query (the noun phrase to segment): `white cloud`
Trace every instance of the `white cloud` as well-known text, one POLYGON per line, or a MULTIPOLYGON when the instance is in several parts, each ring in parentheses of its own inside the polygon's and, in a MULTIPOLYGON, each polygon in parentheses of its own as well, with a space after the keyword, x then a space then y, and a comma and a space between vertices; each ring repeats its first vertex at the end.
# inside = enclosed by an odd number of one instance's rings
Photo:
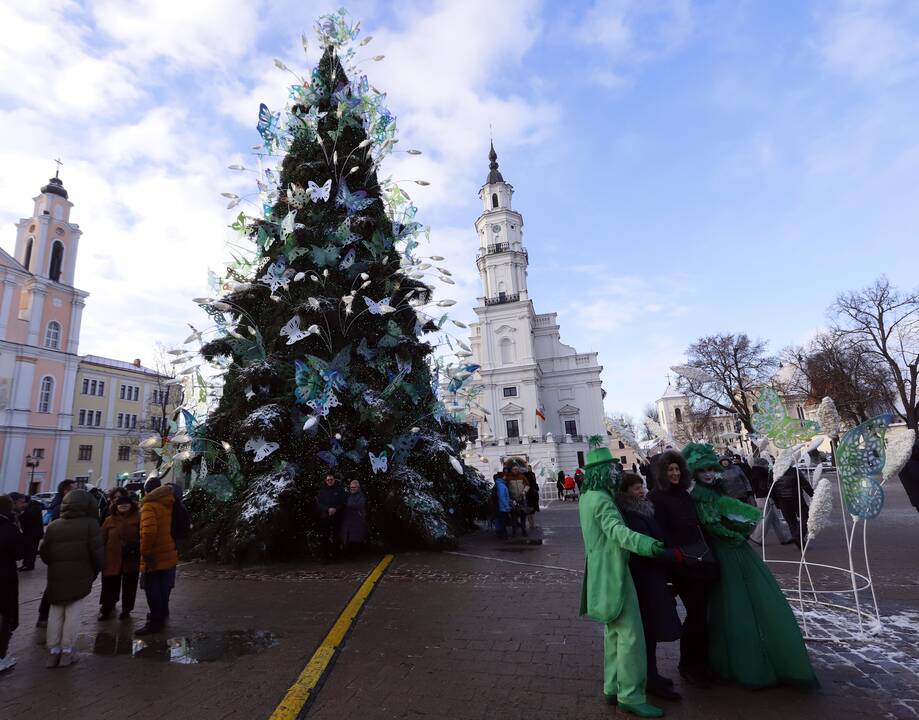
POLYGON ((682 49, 691 38, 695 29, 693 10, 689 0, 665 0, 661 2, 648 2, 644 0, 595 0, 578 20, 573 31, 574 38, 581 43, 598 48, 602 51, 602 63, 591 68, 591 76, 594 81, 607 88, 618 88, 628 85, 637 68, 642 65, 667 58, 682 49))
POLYGON ((817 46, 827 66, 832 70, 860 82, 873 83, 883 86, 892 85, 914 78, 919 72, 919 14, 915 5, 888 2, 884 0, 843 0, 831 10, 824 9, 818 16, 820 31, 817 46))
POLYGON ((245 56, 256 41, 259 15, 259 4, 245 0, 197 0, 190 2, 155 0, 137 0, 127 3, 117 0, 95 0, 91 5, 95 26, 124 49, 125 59, 135 66, 144 67, 152 60, 166 58, 180 68, 224 63, 245 56))

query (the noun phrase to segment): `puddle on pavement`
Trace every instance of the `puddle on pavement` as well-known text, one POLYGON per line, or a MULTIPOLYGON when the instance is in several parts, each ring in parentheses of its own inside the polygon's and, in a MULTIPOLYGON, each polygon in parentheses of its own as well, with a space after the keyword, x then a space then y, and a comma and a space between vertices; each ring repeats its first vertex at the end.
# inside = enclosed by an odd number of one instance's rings
POLYGON ((130 655, 136 658, 180 664, 191 664, 228 660, 244 655, 259 653, 278 644, 277 636, 265 631, 223 631, 210 633, 197 633, 192 635, 162 639, 148 639, 136 638, 130 633, 121 634, 106 632, 101 632, 95 635, 82 635, 78 640, 78 648, 97 655, 130 655))

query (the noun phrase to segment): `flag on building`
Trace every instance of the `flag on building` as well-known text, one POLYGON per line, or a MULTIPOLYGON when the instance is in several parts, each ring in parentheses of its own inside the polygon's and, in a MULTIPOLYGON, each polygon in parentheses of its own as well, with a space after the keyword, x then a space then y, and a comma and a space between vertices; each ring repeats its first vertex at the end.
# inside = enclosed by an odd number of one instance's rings
POLYGON ((535 412, 536 415, 544 421, 546 420, 546 416, 545 416, 542 408, 538 406, 537 405, 535 412))

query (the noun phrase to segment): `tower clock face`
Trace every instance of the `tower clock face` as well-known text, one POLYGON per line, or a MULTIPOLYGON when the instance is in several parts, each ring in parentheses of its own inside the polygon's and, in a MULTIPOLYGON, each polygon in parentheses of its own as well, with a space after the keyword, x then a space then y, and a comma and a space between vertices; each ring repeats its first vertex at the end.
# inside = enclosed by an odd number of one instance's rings
POLYGON ((491 229, 494 234, 499 234, 501 231, 501 226, 497 224, 493 224, 491 229))

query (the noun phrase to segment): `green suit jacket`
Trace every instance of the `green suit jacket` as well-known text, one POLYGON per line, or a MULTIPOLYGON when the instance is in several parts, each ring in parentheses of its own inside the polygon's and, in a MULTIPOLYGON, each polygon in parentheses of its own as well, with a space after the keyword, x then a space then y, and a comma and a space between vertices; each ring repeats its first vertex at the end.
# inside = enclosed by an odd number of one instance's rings
POLYGON ((629 552, 648 557, 654 556, 663 544, 650 537, 630 530, 624 522, 611 495, 604 491, 593 490, 584 493, 579 500, 579 510, 580 524, 585 547, 586 563, 582 592, 580 614, 603 623, 613 622, 621 613, 625 594, 623 590, 625 584, 632 582, 628 566, 629 552))

